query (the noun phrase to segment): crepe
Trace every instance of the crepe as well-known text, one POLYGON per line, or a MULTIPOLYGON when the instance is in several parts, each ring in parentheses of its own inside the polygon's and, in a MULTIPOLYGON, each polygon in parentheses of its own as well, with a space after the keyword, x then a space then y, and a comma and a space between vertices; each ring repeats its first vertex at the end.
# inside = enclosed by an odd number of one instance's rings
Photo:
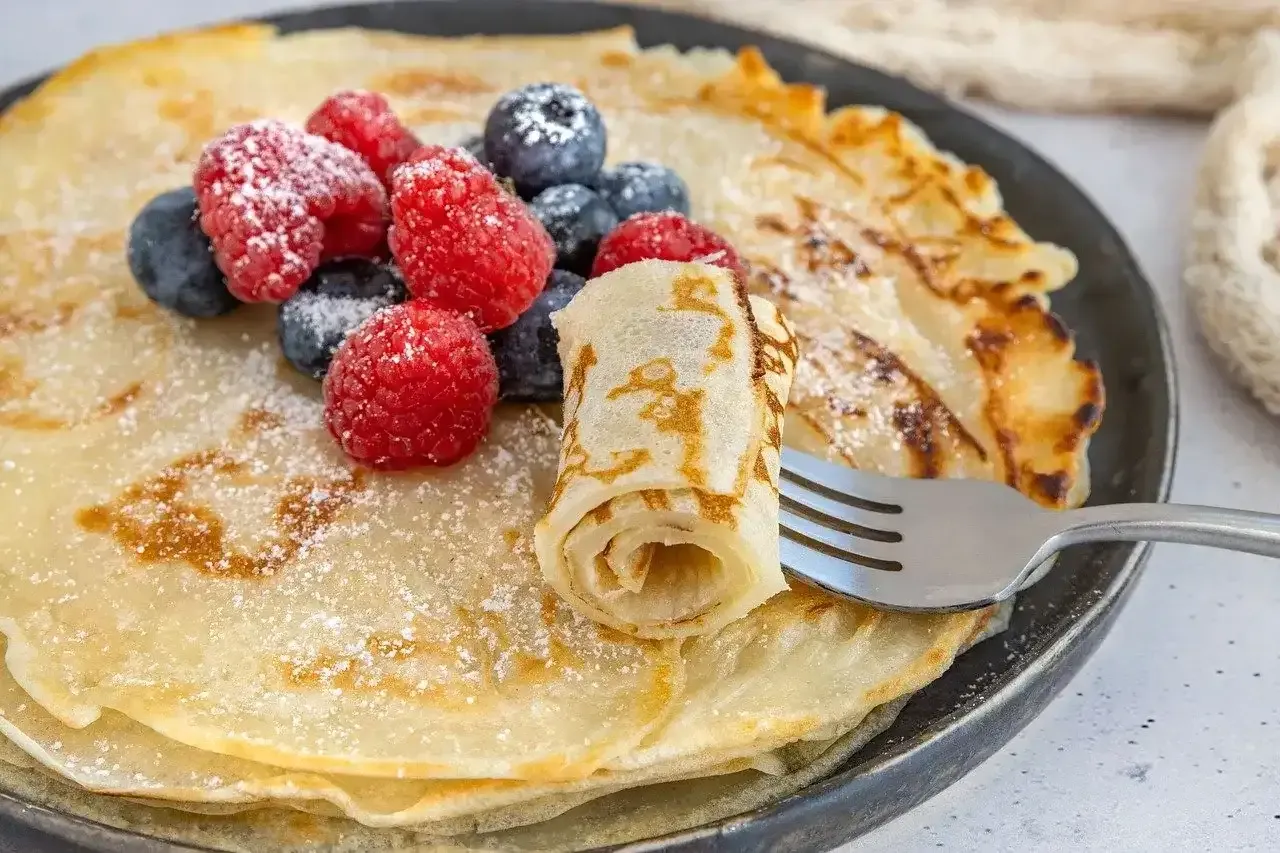
POLYGON ((648 261, 625 266, 590 282, 555 318, 562 363, 566 364, 565 415, 559 470, 548 511, 535 530, 535 547, 545 580, 576 609, 591 618, 629 634, 653 639, 712 633, 787 588, 778 561, 778 471, 782 413, 796 363, 794 336, 773 304, 749 297, 730 271, 711 265, 648 261))
MULTIPOLYGON (((504 780, 468 781, 402 780, 322 775, 255 763, 199 750, 163 738, 124 716, 110 711, 84 729, 71 729, 60 723, 26 695, 7 672, 0 672, 0 731, 5 734, 0 760, 25 767, 38 766, 69 779, 89 790, 144 798, 148 801, 210 814, 210 807, 230 812, 282 802, 317 814, 344 814, 372 827, 411 825, 436 832, 461 831, 473 827, 474 819, 456 820, 460 817, 487 811, 490 825, 520 824, 520 806, 538 808, 539 819, 567 809, 576 803, 633 784, 741 771, 753 767, 753 759, 739 759, 712 766, 687 768, 682 772, 604 773, 580 782, 532 784, 504 780)), ((776 770, 777 761, 764 765, 776 770)))
MULTIPOLYGON (((5 735, 63 779, 128 796, 271 808, 182 825, 254 851, 290 846, 276 806, 314 808, 386 825, 448 819, 490 828, 543 819, 615 787, 775 762, 786 751, 853 731, 869 713, 937 679, 987 617, 979 613, 926 616, 879 613, 802 588, 785 590, 722 629, 679 641, 636 638, 581 616, 545 584, 531 544, 556 484, 561 426, 536 407, 502 406, 480 451, 450 470, 384 474, 351 468, 321 426, 319 388, 282 366, 270 307, 248 306, 217 320, 190 322, 156 309, 135 286, 123 261, 126 226, 150 196, 188 181, 201 144, 232 123, 265 116, 299 121, 336 88, 375 88, 425 140, 454 144, 476 129, 499 93, 531 80, 571 80, 597 102, 610 128, 610 160, 652 159, 669 165, 689 182, 694 216, 728 238, 751 265, 751 291, 777 305, 793 325, 801 352, 786 414, 786 443, 856 466, 912 476, 973 476, 1007 481, 1051 508, 1076 504, 1088 490, 1085 450, 1102 408, 1097 368, 1074 360, 1070 335, 1047 310, 1047 294, 1075 275, 1070 252, 1031 240, 1004 213, 990 178, 936 150, 903 118, 869 106, 826 113, 821 91, 780 82, 757 53, 640 51, 627 30, 555 38, 435 39, 341 29, 279 37, 269 27, 241 26, 183 34, 97 52, 67 68, 0 122, 0 241, 0 593, 6 669, 32 706, 6 717, 5 735), (336 794, 351 778, 379 792, 357 809, 336 794), (71 733, 86 739, 73 764, 66 755, 71 733), (307 779, 291 790, 263 779, 307 779)), ((373 850, 402 836, 333 820, 336 834, 373 850)))
MULTIPOLYGON (((47 775, 29 769, 32 763, 16 747, 0 753, 0 758, 18 766, 7 773, 0 767, 0 783, 32 802, 85 815, 108 825, 143 831, 160 838, 257 853, 266 845, 278 851, 306 850, 353 851, 416 849, 449 850, 457 849, 548 850, 593 848, 687 828, 755 808, 825 776, 892 723, 907 697, 877 707, 848 734, 836 739, 799 742, 776 752, 776 766, 769 774, 747 771, 682 782, 647 786, 600 797, 574 809, 580 799, 591 799, 594 793, 544 798, 513 807, 490 810, 465 819, 438 822, 408 830, 368 829, 323 817, 323 811, 293 799, 276 803, 318 815, 314 820, 301 815, 283 816, 254 804, 180 804, 180 809, 215 815, 196 823, 169 809, 141 808, 161 803, 138 798, 96 797, 47 783, 47 775), (441 833, 462 827, 466 829, 446 839, 441 833), (530 826, 536 815, 543 819, 530 826)), ((1003 629, 999 619, 983 620, 965 647, 1003 629)), ((152 743, 167 754, 172 744, 152 743)))

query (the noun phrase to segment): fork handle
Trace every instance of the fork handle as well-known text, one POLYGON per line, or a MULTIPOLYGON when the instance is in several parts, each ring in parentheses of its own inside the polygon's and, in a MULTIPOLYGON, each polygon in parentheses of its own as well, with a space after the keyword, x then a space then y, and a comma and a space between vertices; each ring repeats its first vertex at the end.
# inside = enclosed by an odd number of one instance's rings
POLYGON ((1062 513, 1063 528, 1049 541, 1054 550, 1076 544, 1111 541, 1144 541, 1192 544, 1280 558, 1280 515, 1205 506, 1149 503, 1088 506, 1062 513))

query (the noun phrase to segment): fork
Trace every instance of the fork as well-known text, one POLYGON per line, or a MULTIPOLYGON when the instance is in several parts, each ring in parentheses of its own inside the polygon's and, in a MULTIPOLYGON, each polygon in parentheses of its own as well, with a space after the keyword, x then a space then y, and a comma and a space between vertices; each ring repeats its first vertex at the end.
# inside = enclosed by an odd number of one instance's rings
POLYGON ((835 594, 883 608, 912 611, 949 611, 975 609, 1004 600, 1035 579, 1039 569, 1062 548, 1095 542, 1150 541, 1185 543, 1280 557, 1280 515, 1201 506, 1152 503, 1098 505, 1063 511, 1047 510, 1007 485, 982 480, 897 478, 862 472, 784 447, 780 483, 780 559, 790 574, 835 594))

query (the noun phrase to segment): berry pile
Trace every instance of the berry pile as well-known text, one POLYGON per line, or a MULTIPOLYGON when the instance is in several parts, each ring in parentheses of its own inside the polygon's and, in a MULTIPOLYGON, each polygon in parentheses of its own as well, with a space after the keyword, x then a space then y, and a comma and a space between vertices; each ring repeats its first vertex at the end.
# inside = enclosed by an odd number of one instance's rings
POLYGON ((487 433, 496 401, 559 401, 563 379, 551 318, 593 277, 642 259, 701 260, 746 275, 736 250, 720 236, 689 220, 689 191, 677 173, 659 164, 628 161, 606 169, 607 129, 599 110, 577 88, 557 83, 535 83, 505 94, 492 108, 482 132, 451 147, 422 144, 379 93, 344 90, 324 100, 302 128, 269 119, 235 126, 206 146, 195 168, 192 186, 162 194, 143 207, 130 228, 127 254, 131 271, 148 298, 180 315, 201 319, 226 314, 243 302, 278 302, 277 335, 285 359, 302 374, 324 381, 325 426, 352 460, 382 470, 453 463, 471 453, 487 433))

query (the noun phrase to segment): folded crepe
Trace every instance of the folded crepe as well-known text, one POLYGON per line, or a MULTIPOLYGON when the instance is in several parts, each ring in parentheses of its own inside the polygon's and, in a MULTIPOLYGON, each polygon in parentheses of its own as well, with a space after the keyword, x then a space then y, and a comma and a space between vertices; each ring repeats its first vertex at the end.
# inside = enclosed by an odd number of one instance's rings
POLYGON ((684 637, 716 631, 787 587, 779 565, 777 483, 783 411, 798 358, 793 330, 770 302, 750 296, 729 271, 708 264, 646 261, 628 265, 591 281, 553 320, 565 369, 564 426, 558 476, 547 513, 534 531, 537 558, 546 581, 576 610, 605 625, 644 638, 684 637))

